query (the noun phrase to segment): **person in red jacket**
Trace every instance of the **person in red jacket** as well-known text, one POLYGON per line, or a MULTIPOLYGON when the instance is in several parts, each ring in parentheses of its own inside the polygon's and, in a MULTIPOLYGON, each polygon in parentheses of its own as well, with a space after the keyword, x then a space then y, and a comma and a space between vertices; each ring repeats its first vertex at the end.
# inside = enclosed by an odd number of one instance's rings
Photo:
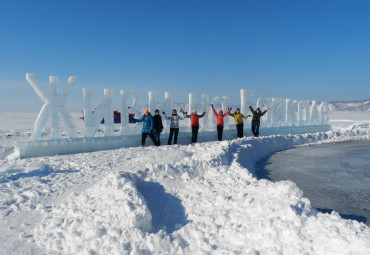
POLYGON ((216 123, 218 136, 218 141, 222 141, 223 132, 224 122, 223 120, 225 116, 227 116, 230 112, 232 108, 228 108, 228 110, 224 115, 223 112, 224 111, 220 110, 218 111, 218 115, 216 112, 214 108, 213 104, 211 104, 213 112, 217 119, 216 123))
POLYGON ((197 141, 197 137, 199 129, 199 118, 201 118, 205 115, 205 111, 200 115, 197 114, 196 110, 193 110, 191 115, 187 115, 186 111, 185 114, 184 112, 186 118, 191 118, 192 136, 192 143, 196 143, 197 141))

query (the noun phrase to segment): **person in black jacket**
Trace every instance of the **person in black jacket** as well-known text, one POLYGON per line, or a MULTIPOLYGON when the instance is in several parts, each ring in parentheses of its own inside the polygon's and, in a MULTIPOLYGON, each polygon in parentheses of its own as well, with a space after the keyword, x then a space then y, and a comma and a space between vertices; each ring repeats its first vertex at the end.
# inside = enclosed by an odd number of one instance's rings
POLYGON ((154 135, 156 139, 158 147, 160 144, 160 135, 163 130, 163 126, 162 119, 159 113, 159 110, 157 109, 155 110, 154 121, 154 135))
POLYGON ((266 113, 269 108, 268 107, 265 111, 261 112, 260 108, 258 108, 254 111, 251 105, 249 103, 249 107, 252 113, 253 113, 252 124, 251 128, 253 133, 255 137, 257 137, 259 136, 260 118, 266 113))

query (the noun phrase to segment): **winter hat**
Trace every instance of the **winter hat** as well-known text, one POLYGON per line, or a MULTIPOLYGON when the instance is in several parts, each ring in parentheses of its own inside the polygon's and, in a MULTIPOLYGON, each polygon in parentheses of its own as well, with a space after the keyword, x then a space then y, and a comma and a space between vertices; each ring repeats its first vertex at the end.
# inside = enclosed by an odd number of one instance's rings
POLYGON ((240 111, 240 108, 237 108, 235 109, 240 111))
POLYGON ((144 114, 149 112, 148 109, 144 109, 144 114))
POLYGON ((159 109, 157 109, 154 111, 159 113, 159 109))
POLYGON ((223 111, 221 109, 217 112, 222 113, 223 111))
POLYGON ((196 113, 196 110, 193 110, 192 113, 196 113))

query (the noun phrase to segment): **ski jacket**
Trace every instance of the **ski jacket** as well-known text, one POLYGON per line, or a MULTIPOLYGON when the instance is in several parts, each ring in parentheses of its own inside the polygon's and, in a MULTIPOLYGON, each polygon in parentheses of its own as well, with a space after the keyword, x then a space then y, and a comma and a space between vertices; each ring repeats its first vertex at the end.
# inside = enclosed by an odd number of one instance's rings
MULTIPOLYGON (((259 113, 257 113, 257 112, 253 110, 252 106, 249 106, 250 109, 253 114, 252 123, 252 125, 260 126, 260 118, 268 111, 266 110, 263 112, 259 111, 259 113)), ((258 107, 257 109, 259 109, 258 107)))
POLYGON ((145 114, 139 119, 132 119, 136 122, 143 122, 142 133, 153 133, 154 129, 154 120, 150 112, 148 116, 145 116, 145 114))
POLYGON ((199 118, 202 118, 205 114, 205 112, 204 112, 200 115, 193 113, 190 115, 185 115, 186 118, 191 118, 191 127, 199 127, 199 118))
POLYGON ((244 124, 243 121, 243 119, 248 119, 246 118, 251 117, 249 115, 245 116, 244 115, 240 113, 235 113, 236 112, 232 113, 229 113, 229 117, 230 116, 234 117, 236 125, 240 124, 244 124))
POLYGON ((216 126, 223 126, 224 124, 224 120, 223 122, 224 117, 228 115, 230 113, 231 109, 228 110, 225 114, 221 115, 217 114, 213 106, 212 107, 213 112, 217 119, 216 124, 216 126))
POLYGON ((154 130, 156 130, 156 132, 162 132, 163 130, 163 126, 162 119, 160 115, 156 115, 156 113, 153 118, 154 120, 154 130))
POLYGON ((176 114, 177 115, 172 115, 168 117, 164 114, 164 118, 168 120, 171 120, 170 124, 170 128, 179 128, 179 120, 182 120, 186 118, 184 117, 180 117, 180 116, 176 114))

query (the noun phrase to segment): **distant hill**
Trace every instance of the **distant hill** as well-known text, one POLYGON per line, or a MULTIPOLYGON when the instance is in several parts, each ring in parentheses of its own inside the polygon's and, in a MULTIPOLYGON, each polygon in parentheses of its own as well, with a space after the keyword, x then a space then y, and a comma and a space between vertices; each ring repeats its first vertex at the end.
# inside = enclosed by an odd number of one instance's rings
POLYGON ((370 99, 366 100, 354 101, 340 101, 328 102, 329 104, 329 108, 331 112, 342 112, 346 111, 363 112, 370 112, 370 99))

